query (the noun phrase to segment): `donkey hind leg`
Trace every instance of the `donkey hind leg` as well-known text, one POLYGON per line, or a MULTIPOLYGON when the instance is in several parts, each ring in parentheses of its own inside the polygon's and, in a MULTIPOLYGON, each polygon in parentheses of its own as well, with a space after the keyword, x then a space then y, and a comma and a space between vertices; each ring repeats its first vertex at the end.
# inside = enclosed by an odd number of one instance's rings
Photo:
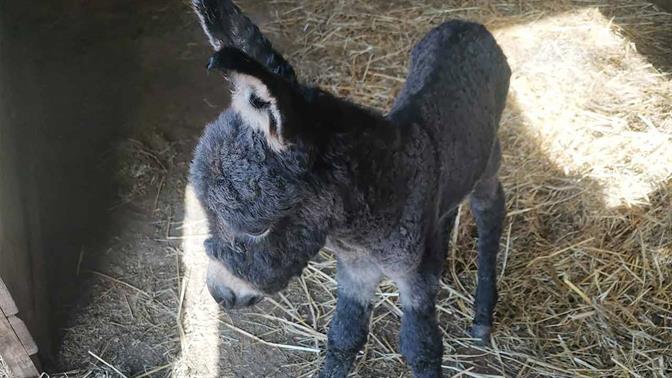
POLYGON ((324 364, 320 371, 319 378, 328 378, 346 377, 357 354, 365 344, 368 336, 369 323, 372 307, 370 301, 381 279, 382 274, 377 266, 367 261, 357 260, 347 260, 339 258, 337 266, 338 295, 336 307, 328 332, 327 350, 324 364))
POLYGON ((505 196, 500 183, 496 176, 480 182, 472 193, 470 200, 470 206, 476 221, 478 234, 478 263, 477 286, 474 304, 475 315, 471 332, 472 337, 479 339, 483 343, 487 345, 490 341, 490 336, 493 320, 493 312, 497 299, 496 276, 496 263, 505 212, 505 196))

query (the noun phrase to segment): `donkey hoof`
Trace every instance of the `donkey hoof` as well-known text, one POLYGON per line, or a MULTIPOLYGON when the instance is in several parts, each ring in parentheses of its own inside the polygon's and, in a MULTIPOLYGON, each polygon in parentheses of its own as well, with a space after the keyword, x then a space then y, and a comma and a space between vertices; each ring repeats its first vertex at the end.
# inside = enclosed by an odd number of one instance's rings
POLYGON ((471 329, 470 333, 472 338, 477 339, 479 344, 485 346, 490 345, 491 327, 492 326, 474 324, 471 329))

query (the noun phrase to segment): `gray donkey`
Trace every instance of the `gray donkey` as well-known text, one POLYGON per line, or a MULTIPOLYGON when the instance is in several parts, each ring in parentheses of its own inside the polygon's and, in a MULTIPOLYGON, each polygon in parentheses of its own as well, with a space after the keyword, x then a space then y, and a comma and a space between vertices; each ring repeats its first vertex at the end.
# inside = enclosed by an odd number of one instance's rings
POLYGON ((489 342, 496 299, 496 259, 505 211, 504 193, 497 177, 501 153, 496 133, 507 95, 510 73, 506 59, 492 35, 481 25, 462 21, 448 21, 430 31, 412 50, 409 76, 390 113, 385 116, 334 96, 318 88, 301 84, 291 66, 231 0, 193 0, 193 6, 215 51, 207 68, 224 72, 233 85, 231 106, 204 130, 191 165, 191 182, 208 216, 210 238, 204 243, 210 259, 206 284, 215 300, 227 309, 256 304, 263 295, 281 291, 325 245, 337 255, 338 300, 328 334, 327 352, 320 377, 345 377, 367 338, 372 295, 384 275, 397 284, 403 313, 400 332, 401 352, 416 377, 440 377, 443 348, 435 312, 436 296, 458 204, 468 196, 478 229, 478 276, 472 337, 489 342))

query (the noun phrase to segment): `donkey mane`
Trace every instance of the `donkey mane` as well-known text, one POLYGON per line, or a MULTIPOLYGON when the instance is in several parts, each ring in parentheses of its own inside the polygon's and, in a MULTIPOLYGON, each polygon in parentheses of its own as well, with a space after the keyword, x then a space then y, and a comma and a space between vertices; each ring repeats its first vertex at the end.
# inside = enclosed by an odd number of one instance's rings
POLYGON ((279 66, 266 66, 236 47, 226 46, 215 52, 208 62, 207 68, 211 70, 215 69, 228 73, 232 72, 253 77, 260 80, 268 89, 271 96, 280 101, 280 108, 290 128, 286 129, 286 137, 293 141, 299 140, 312 146, 319 152, 325 149, 334 138, 348 136, 355 138, 365 137, 374 134, 378 137, 374 140, 384 139, 389 141, 390 137, 398 134, 399 130, 378 112, 339 98, 317 87, 300 84, 294 76, 288 77, 277 75, 270 70, 274 67, 277 72, 279 66), (298 108, 300 114, 295 114, 298 108))

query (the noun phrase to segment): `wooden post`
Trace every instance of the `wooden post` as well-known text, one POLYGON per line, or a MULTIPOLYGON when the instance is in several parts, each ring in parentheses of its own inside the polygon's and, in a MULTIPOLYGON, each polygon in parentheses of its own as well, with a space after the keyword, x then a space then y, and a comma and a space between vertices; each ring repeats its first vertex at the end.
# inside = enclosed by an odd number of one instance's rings
POLYGON ((18 310, 7 288, 0 277, 0 354, 8 367, 12 376, 18 378, 30 378, 39 376, 38 370, 31 359, 30 355, 34 355, 39 351, 25 325, 17 316, 18 310))
MULTIPOLYGON (((37 97, 42 89, 30 79, 38 64, 21 64, 27 46, 32 45, 31 39, 40 35, 16 26, 36 20, 23 2, 0 1, 0 162, 0 274, 5 292, 11 292, 14 306, 20 313, 20 320, 11 318, 16 315, 14 309, 5 313, 0 313, 0 318, 7 321, 5 328, 11 319, 13 326, 21 328, 24 322, 40 346, 41 357, 49 359, 52 348, 52 329, 49 297, 52 286, 49 277, 58 275, 48 269, 50 262, 60 259, 47 260, 49 253, 43 236, 41 198, 51 190, 36 181, 36 177, 42 173, 34 168, 42 165, 46 155, 42 148, 33 147, 35 143, 41 143, 46 137, 44 131, 36 126, 44 123, 37 118, 31 118, 31 113, 20 103, 26 103, 26 98, 37 97)), ((7 337, 6 333, 0 333, 1 338, 7 337)))

